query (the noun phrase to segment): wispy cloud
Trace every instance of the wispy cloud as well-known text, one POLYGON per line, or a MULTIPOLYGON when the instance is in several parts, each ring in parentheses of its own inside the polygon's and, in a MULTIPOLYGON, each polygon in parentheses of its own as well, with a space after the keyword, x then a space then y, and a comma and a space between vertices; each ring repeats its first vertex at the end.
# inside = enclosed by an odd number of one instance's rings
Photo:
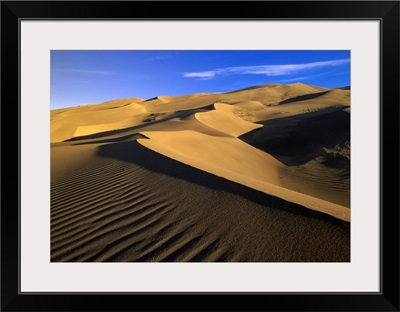
POLYGON ((227 73, 229 72, 229 68, 225 68, 227 69, 218 69, 210 71, 198 72, 184 73, 183 76, 187 78, 194 78, 207 79, 211 79, 215 77, 215 76, 219 74, 227 73))
POLYGON ((116 73, 109 71, 96 70, 84 69, 76 69, 70 68, 68 69, 55 69, 55 71, 60 72, 67 72, 84 74, 93 75, 112 75, 116 73))
POLYGON ((218 75, 232 75, 237 74, 241 75, 248 74, 260 75, 273 76, 282 76, 300 73, 309 70, 322 68, 342 65, 350 62, 349 58, 344 59, 317 62, 298 64, 269 65, 246 66, 221 68, 217 69, 198 72, 191 72, 183 73, 183 77, 190 78, 198 78, 204 80, 214 79, 213 78, 218 75))

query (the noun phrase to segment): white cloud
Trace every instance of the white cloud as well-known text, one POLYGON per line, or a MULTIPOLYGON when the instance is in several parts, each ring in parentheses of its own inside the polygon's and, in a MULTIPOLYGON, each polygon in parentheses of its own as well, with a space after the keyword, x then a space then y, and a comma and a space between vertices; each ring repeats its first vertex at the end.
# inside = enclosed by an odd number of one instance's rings
POLYGON ((304 71, 321 68, 341 65, 346 64, 350 62, 349 58, 345 59, 335 60, 316 62, 299 64, 269 65, 247 66, 222 68, 218 69, 199 72, 192 72, 184 73, 182 77, 191 78, 198 78, 206 80, 211 79, 218 75, 249 74, 254 74, 270 76, 282 76, 294 74, 304 71))
POLYGON ((185 72, 184 77, 193 78, 198 78, 206 80, 214 78, 215 75, 221 73, 220 70, 213 70, 213 71, 195 72, 190 73, 186 73, 185 72))

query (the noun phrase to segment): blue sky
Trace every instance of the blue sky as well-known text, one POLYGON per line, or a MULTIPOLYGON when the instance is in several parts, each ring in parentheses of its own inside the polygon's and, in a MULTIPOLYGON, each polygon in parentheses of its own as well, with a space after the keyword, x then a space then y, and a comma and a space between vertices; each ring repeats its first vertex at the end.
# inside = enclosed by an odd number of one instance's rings
POLYGON ((234 50, 229 51, 217 50, 113 50, 53 50, 51 54, 51 109, 88 104, 95 104, 110 100, 128 97, 138 97, 147 99, 160 95, 182 95, 201 92, 226 92, 261 84, 274 83, 293 83, 298 82, 332 88, 350 85, 350 51, 318 51, 234 50))

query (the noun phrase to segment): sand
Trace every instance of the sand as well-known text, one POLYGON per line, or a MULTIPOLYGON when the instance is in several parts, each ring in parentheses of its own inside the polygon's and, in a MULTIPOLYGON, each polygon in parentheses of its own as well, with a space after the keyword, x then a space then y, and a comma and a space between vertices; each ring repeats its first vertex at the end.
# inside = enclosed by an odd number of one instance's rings
POLYGON ((106 261, 289 262, 341 262, 350 260, 350 89, 329 89, 297 83, 286 85, 262 85, 227 93, 211 94, 201 93, 176 97, 162 95, 148 100, 132 98, 51 111, 51 261, 106 261))

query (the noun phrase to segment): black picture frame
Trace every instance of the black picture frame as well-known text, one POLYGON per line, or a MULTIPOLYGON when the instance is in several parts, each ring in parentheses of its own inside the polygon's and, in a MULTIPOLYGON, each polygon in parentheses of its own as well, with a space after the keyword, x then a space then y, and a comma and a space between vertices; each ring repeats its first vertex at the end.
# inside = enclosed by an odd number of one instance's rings
POLYGON ((2 1, 1 6, 1 88, 2 148, 5 153, 1 153, 3 169, 1 208, 1 311, 213 311, 399 311, 399 118, 399 1, 230 1, 218 6, 216 2, 200 1, 162 2, 146 1, 2 1), (380 155, 381 181, 380 185, 381 203, 381 291, 376 293, 337 293, 333 294, 315 293, 188 293, 104 294, 100 293, 64 294, 19 293, 19 209, 21 202, 21 164, 19 72, 20 68, 19 57, 20 48, 19 35, 20 21, 25 19, 217 19, 239 20, 244 19, 347 19, 381 20, 381 119, 380 130, 381 148, 380 155), (11 176, 15 175, 15 167, 18 173, 18 188, 11 176), (11 125, 11 131, 4 130, 4 124, 11 125), (229 4, 229 10, 221 9, 229 4))

